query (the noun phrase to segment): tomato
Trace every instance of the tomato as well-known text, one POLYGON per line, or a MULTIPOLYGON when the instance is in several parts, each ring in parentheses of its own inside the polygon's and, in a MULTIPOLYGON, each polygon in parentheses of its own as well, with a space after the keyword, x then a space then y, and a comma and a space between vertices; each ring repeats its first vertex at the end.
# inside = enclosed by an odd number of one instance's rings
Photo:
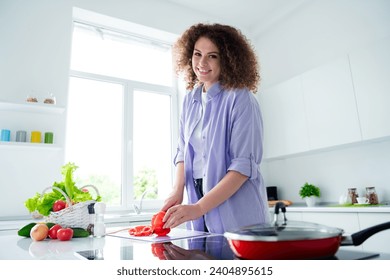
POLYGON ((170 228, 163 228, 164 224, 163 219, 165 215, 165 211, 161 211, 154 215, 153 216, 151 221, 153 233, 157 234, 159 236, 165 236, 170 232, 170 228))
POLYGON ((52 239, 57 239, 57 234, 58 230, 62 228, 59 224, 55 224, 57 225, 52 226, 49 230, 48 236, 52 239))
POLYGON ((57 238, 62 241, 67 241, 71 239, 72 239, 73 235, 73 230, 70 228, 62 228, 57 231, 57 238))
POLYGON ((62 200, 56 200, 58 201, 54 201, 56 202, 54 203, 52 208, 54 212, 56 212, 64 209, 65 207, 66 209, 66 202, 62 200))

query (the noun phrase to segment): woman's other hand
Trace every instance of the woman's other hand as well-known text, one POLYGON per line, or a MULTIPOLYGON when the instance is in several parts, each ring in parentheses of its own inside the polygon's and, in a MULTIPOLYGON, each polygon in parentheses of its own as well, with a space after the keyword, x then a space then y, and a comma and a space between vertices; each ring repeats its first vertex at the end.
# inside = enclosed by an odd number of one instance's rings
POLYGON ((197 204, 194 204, 190 205, 176 205, 171 207, 167 210, 165 215, 163 219, 164 224, 164 228, 173 228, 178 226, 183 223, 188 221, 197 219, 201 217, 204 213, 202 212, 201 207, 197 204))
POLYGON ((166 211, 173 206, 181 204, 183 200, 183 193, 180 191, 173 191, 164 202, 164 204, 162 208, 161 207, 161 211, 166 211))

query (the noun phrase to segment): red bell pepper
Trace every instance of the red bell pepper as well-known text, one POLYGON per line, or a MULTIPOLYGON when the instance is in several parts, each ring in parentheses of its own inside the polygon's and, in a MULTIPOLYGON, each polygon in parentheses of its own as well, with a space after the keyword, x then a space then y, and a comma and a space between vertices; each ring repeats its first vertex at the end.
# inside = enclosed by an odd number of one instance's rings
POLYGON ((151 221, 152 227, 152 231, 159 236, 165 236, 170 232, 170 228, 163 228, 164 224, 163 219, 165 215, 165 211, 161 211, 154 215, 153 216, 151 221))

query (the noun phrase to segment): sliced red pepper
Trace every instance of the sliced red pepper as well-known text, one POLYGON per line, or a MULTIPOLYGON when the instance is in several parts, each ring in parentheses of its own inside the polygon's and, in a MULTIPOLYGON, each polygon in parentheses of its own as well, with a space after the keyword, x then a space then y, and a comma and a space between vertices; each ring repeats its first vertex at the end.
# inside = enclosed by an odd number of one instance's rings
POLYGON ((148 236, 152 234, 153 232, 151 226, 145 225, 141 225, 133 228, 129 229, 129 234, 135 236, 148 236))
POLYGON ((141 235, 144 236, 148 236, 153 234, 153 232, 151 226, 145 226, 140 232, 141 235))
POLYGON ((170 232, 170 228, 163 228, 164 224, 163 219, 165 215, 165 211, 161 211, 154 215, 153 216, 151 221, 152 227, 152 231, 159 236, 165 236, 170 232))

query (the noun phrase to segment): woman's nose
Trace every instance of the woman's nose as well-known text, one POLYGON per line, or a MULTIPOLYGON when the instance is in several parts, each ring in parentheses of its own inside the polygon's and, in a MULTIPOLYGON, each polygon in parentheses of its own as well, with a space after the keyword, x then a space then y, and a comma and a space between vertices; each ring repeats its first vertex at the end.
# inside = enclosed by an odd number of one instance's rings
POLYGON ((200 66, 204 66, 207 65, 207 57, 204 56, 200 58, 199 63, 200 66))

